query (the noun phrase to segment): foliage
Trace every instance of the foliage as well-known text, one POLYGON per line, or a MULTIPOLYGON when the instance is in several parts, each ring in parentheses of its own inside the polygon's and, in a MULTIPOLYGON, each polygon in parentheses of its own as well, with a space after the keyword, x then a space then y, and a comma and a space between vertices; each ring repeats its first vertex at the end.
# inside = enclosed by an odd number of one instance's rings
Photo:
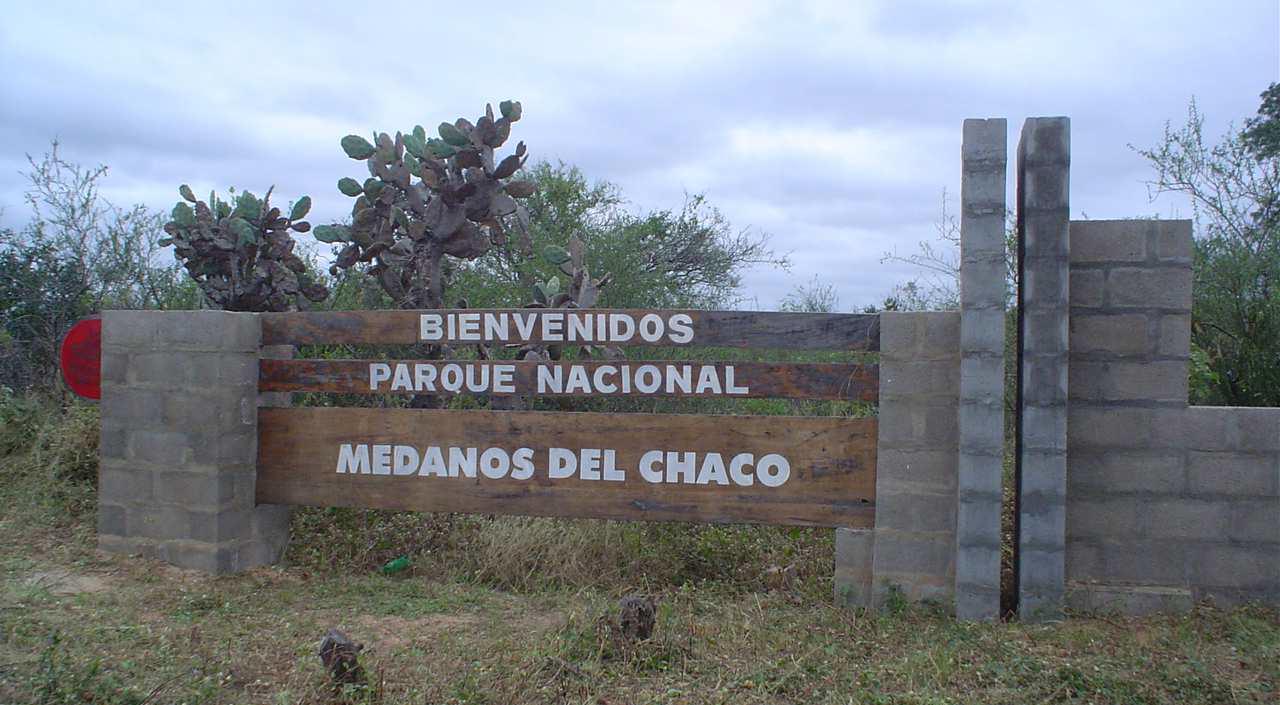
POLYGON ((178 189, 183 199, 173 207, 170 221, 163 227, 168 236, 160 241, 161 246, 173 245, 175 256, 202 290, 210 303, 223 310, 255 312, 291 310, 300 295, 313 302, 325 300, 328 288, 312 279, 303 260, 294 253, 295 243, 291 232, 303 233, 310 230, 310 224, 304 219, 310 208, 311 198, 304 196, 294 203, 287 216, 270 204, 271 188, 262 199, 247 191, 234 196, 235 206, 211 193, 208 202, 198 200, 187 185, 178 189))
POLYGON ((28 156, 30 171, 23 173, 29 185, 24 195, 32 217, 22 229, 0 231, 0 384, 12 389, 55 388, 58 345, 69 326, 77 320, 106 308, 189 308, 198 303, 195 289, 184 281, 176 266, 157 263, 160 217, 139 204, 127 209, 116 208, 99 194, 99 187, 107 172, 107 167, 86 168, 63 158, 57 141, 41 159, 28 156))
POLYGON ((97 406, 76 400, 64 405, 38 394, 17 394, 0 387, 0 503, 6 504, 9 515, 24 522, 61 524, 93 513, 98 467, 99 416, 97 406))
POLYGON ((1280 156, 1280 84, 1273 83, 1261 95, 1262 102, 1256 117, 1248 119, 1241 134, 1242 139, 1247 148, 1259 159, 1267 159, 1280 156))
POLYGON ((1205 357, 1205 378, 1190 385, 1202 394, 1192 402, 1244 406, 1280 406, 1280 155, 1273 140, 1280 98, 1275 84, 1264 95, 1259 117, 1249 121, 1245 130, 1230 129, 1217 145, 1204 142, 1203 118, 1192 101, 1185 125, 1175 128, 1167 125, 1161 144, 1140 152, 1158 172, 1152 185, 1153 195, 1170 192, 1184 194, 1193 205, 1198 231, 1196 239, 1192 343, 1205 357))
MULTIPOLYGON (((935 222, 936 242, 921 241, 915 253, 901 255, 896 252, 886 253, 881 262, 896 262, 910 265, 921 271, 919 276, 894 287, 882 304, 885 310, 956 310, 960 305, 960 220, 948 211, 948 194, 944 189, 939 219, 935 222)), ((1017 233, 1010 213, 1006 213, 1005 251, 1006 277, 1006 306, 1013 307, 1017 283, 1017 233)))
MULTIPOLYGON (((752 266, 787 267, 787 259, 770 249, 768 236, 736 228, 701 195, 687 195, 679 210, 665 209, 637 213, 629 211, 619 187, 606 181, 590 181, 577 167, 541 162, 522 175, 537 186, 525 203, 529 216, 529 235, 533 252, 544 253, 550 248, 568 249, 572 237, 584 242, 583 263, 589 271, 611 273, 607 289, 600 291, 596 306, 610 308, 724 308, 736 302, 742 273, 752 266)), ((557 275, 560 266, 541 258, 526 258, 509 251, 494 251, 459 273, 459 288, 473 305, 520 305, 535 283, 557 275)))
MULTIPOLYGON (((338 182, 339 191, 356 199, 352 209, 352 226, 334 225, 317 228, 315 235, 321 242, 345 242, 330 273, 373 262, 368 269, 399 308, 443 308, 447 276, 445 256, 471 261, 507 243, 507 219, 513 216, 522 232, 528 216, 516 199, 531 196, 536 186, 530 181, 511 179, 527 159, 524 142, 518 143, 514 153, 496 162, 495 151, 508 140, 512 124, 521 118, 520 102, 504 101, 500 105, 501 117, 496 117, 490 105, 474 124, 464 118, 438 125, 439 138, 429 138, 420 125, 407 134, 376 134, 373 144, 358 135, 344 136, 340 145, 350 158, 365 161, 371 176, 362 183, 347 177, 338 182)), ((521 249, 526 256, 532 252, 526 236, 521 249)))
MULTIPOLYGON (((542 257, 546 262, 558 268, 560 273, 566 275, 568 281, 567 290, 561 290, 559 275, 553 275, 547 279, 535 282, 532 288, 533 300, 525 304, 527 308, 562 308, 571 309, 590 308, 596 304, 602 291, 612 280, 611 273, 597 279, 592 276, 585 261, 585 246, 582 240, 575 235, 569 241, 567 249, 552 244, 543 250, 542 257)), ((528 360, 558 360, 562 358, 563 346, 558 344, 526 344, 517 351, 517 358, 528 360)), ((577 348, 584 357, 599 354, 614 359, 625 357, 623 351, 615 346, 582 345, 577 348)))
POLYGON ((31 211, 31 219, 19 237, 31 243, 41 241, 49 243, 62 258, 73 261, 80 270, 90 310, 97 311, 109 308, 134 309, 189 307, 194 303, 177 267, 157 263, 161 248, 156 240, 162 223, 160 215, 139 204, 119 209, 99 194, 99 188, 108 171, 107 166, 88 168, 62 158, 58 141, 52 141, 50 150, 39 160, 27 155, 30 171, 24 173, 29 185, 24 197, 31 211))
POLYGON ((38 234, 28 239, 20 239, 10 231, 0 232, 0 385, 21 390, 29 386, 51 386, 53 373, 58 363, 58 350, 62 336, 72 323, 94 311, 83 262, 65 256, 53 242, 38 234))
POLYGON ((834 285, 829 283, 824 283, 815 276, 809 283, 796 286, 784 297, 779 306, 779 310, 786 312, 811 312, 830 313, 839 310, 839 297, 834 285))

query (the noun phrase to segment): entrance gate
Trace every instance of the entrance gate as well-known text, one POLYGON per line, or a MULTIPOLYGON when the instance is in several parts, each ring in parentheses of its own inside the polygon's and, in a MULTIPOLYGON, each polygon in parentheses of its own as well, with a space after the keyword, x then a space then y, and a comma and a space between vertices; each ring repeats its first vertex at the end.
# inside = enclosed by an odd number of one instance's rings
MULTIPOLYGON (((260 411, 256 495, 258 503, 621 519, 869 527, 875 523, 876 418, 714 415, 540 411, 475 411, 338 407, 266 408, 260 411)), ((878 394, 878 365, 843 362, 699 362, 681 354, 677 360, 593 359, 555 361, 263 359, 260 364, 260 391, 406 395, 516 397, 680 397, 700 399, 779 398, 876 402, 878 394)), ((879 350, 879 319, 877 315, 572 309, 506 310, 402 311, 263 314, 263 345, 355 344, 523 345, 624 346, 862 351, 879 350)))
POLYGON ((940 602, 965 619, 994 619, 999 609, 1001 475, 1003 447, 1005 120, 966 120, 962 153, 960 311, 850 314, 564 309, 345 312, 261 314, 214 311, 108 311, 103 314, 98 546, 105 550, 147 555, 183 566, 222 574, 279 561, 288 542, 290 504, 618 519, 753 523, 835 527, 835 591, 840 602, 855 606, 880 606, 892 595, 940 602), (279 347, 323 344, 488 346, 600 347, 590 358, 554 361, 273 359, 279 347), (280 405, 280 396, 299 392, 454 397, 578 397, 602 411, 497 411, 280 405), (779 399, 877 402, 874 418, 635 413, 648 396, 711 400, 779 399), (722 352, 696 362, 683 348, 812 351, 821 362, 733 361, 722 352), (600 355, 615 345, 651 362, 600 355), (879 356, 859 362, 852 352, 879 356))

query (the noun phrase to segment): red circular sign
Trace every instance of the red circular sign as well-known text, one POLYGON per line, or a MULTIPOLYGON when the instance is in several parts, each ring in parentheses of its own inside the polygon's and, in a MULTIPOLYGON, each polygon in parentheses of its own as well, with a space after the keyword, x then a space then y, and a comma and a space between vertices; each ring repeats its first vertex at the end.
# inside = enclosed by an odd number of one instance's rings
POLYGON ((63 339, 60 351, 60 363, 64 382, 79 396, 95 400, 101 398, 101 319, 95 317, 79 321, 74 324, 63 339))

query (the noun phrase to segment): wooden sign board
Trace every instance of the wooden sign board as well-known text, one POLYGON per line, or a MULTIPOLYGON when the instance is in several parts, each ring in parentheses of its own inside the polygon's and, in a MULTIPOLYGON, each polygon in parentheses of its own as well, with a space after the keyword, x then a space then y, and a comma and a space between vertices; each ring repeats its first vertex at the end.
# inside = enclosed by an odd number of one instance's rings
POLYGON ((466 309, 458 310, 417 310, 262 313, 262 344, 414 344, 419 343, 478 344, 552 343, 569 345, 664 346, 694 346, 826 350, 879 350, 879 316, 874 314, 755 312, 678 310, 558 309, 466 309))
MULTIPOLYGON (((257 499, 261 503, 638 520, 666 520, 860 527, 873 525, 877 420, 824 417, 726 416, 345 408, 260 409, 257 499)), ((698 311, 534 309, 263 313, 262 344, 487 345, 555 344, 568 347, 694 346, 857 351, 879 350, 879 318, 872 315, 698 311)), ((558 361, 261 359, 260 390, 412 395, 761 397, 876 401, 879 369, 874 364, 654 361, 624 359, 558 361)))
POLYGON ((265 503, 634 520, 664 520, 859 527, 871 526, 874 513, 876 420, 824 417, 719 416, 337 408, 260 409, 257 502, 265 503))
POLYGON ((847 363, 694 363, 683 361, 603 361, 555 362, 495 361, 264 359, 260 362, 260 390, 280 392, 303 391, 357 394, 459 394, 559 396, 642 396, 821 399, 875 401, 878 397, 878 366, 847 363))

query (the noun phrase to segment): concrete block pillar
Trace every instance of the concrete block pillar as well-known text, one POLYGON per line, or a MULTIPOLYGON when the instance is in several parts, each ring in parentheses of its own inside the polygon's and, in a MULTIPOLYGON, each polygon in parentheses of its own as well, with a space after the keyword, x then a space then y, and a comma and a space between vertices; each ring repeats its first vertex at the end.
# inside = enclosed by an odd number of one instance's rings
POLYGON ((1000 616, 1000 549, 1001 487, 1004 446, 1004 346, 1006 285, 1005 232, 1007 147, 1007 124, 1005 119, 965 120, 962 146, 960 295, 961 303, 960 338, 961 371, 960 380, 958 485, 957 492, 955 601, 957 618, 992 621, 1000 616))
POLYGON ((257 388, 260 324, 256 314, 216 311, 110 311, 103 314, 101 429, 99 503, 99 547, 108 551, 148 555, 184 567, 222 574, 278 561, 288 540, 288 512, 277 507, 255 507, 258 393, 257 388))
POLYGON ((1018 461, 1018 594, 1020 618, 1031 622, 1061 618, 1064 586, 1067 437, 1069 301, 1069 203, 1070 125, 1068 117, 1031 118, 1024 123, 1018 150, 1017 181, 1017 219, 1020 255, 1019 321, 1021 334, 1019 357, 1018 461))
POLYGON ((872 606, 882 606, 895 589, 908 599, 934 601, 951 610, 954 598, 957 436, 960 314, 953 312, 886 312, 881 314, 881 379, 878 437, 875 528, 872 549, 872 606))

